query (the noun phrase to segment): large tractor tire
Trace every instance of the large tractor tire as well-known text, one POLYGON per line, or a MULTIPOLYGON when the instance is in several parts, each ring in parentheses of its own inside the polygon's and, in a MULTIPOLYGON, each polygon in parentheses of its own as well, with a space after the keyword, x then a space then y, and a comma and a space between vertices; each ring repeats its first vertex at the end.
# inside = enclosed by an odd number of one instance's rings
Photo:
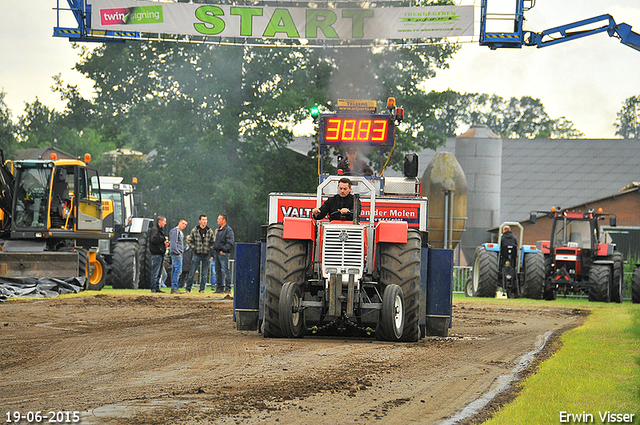
POLYGON ((421 250, 421 236, 416 230, 410 229, 407 235, 407 244, 401 244, 381 243, 379 254, 379 271, 380 281, 383 287, 394 284, 401 288, 404 299, 404 329, 400 340, 404 342, 416 342, 420 339, 419 318, 421 250))
POLYGON ((633 274, 632 281, 632 302, 635 303, 640 303, 640 266, 636 266, 636 267, 633 274))
POLYGON ((298 285, 303 283, 307 266, 307 241, 299 240, 283 240, 283 225, 278 223, 269 226, 266 239, 265 273, 264 317, 262 330, 264 337, 282 337, 287 336, 281 327, 280 318, 280 299, 285 282, 291 282, 298 285))
POLYGON ((533 299, 542 299, 544 290, 545 273, 544 258, 543 254, 540 251, 535 253, 529 253, 524 255, 524 280, 521 292, 522 292, 522 297, 533 299))
POLYGON ((610 293, 612 277, 610 268, 606 265, 593 265, 590 270, 589 274, 589 278, 595 285, 590 288, 589 293, 589 300, 599 302, 611 302, 611 293, 610 293))
POLYGON ((497 292, 498 282, 498 252, 487 251, 484 246, 478 246, 475 251, 475 256, 472 274, 473 278, 473 288, 477 297, 484 297, 495 298, 497 292))
POLYGON ((624 277, 622 257, 622 252, 615 252, 606 259, 613 261, 613 278, 611 284, 610 294, 611 302, 622 303, 623 299, 623 287, 624 277))
POLYGON ((301 302, 303 298, 303 291, 299 284, 292 282, 287 282, 283 285, 279 301, 279 312, 280 328, 284 337, 293 338, 299 338, 304 336, 306 329, 304 318, 304 314, 301 308, 301 302))
POLYGON ((152 269, 151 258, 151 254, 149 250, 148 241, 148 233, 143 233, 138 236, 140 270, 139 275, 139 282, 138 289, 150 289, 151 282, 150 284, 152 269))
POLYGON ((139 289, 140 273, 139 250, 138 243, 131 241, 125 241, 116 243, 114 248, 111 269, 111 284, 114 289, 139 289))
POLYGON ((404 295, 400 286, 394 284, 386 285, 383 295, 382 306, 380 314, 380 319, 376 331, 376 339, 380 340, 398 342, 402 340, 405 324, 406 313, 405 306, 405 300, 404 295))
POLYGON ((107 267, 106 263, 101 255, 97 253, 94 261, 90 260, 92 255, 89 255, 88 268, 89 266, 88 273, 87 290, 91 290, 98 291, 102 290, 105 284, 106 280, 107 267))

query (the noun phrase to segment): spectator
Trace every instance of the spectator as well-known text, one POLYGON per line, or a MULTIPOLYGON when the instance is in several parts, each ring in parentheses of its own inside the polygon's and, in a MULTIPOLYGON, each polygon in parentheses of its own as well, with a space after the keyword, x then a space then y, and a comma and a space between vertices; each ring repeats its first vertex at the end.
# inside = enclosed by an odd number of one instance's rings
POLYGON ((159 287, 159 280, 165 252, 166 248, 169 243, 168 239, 164 233, 164 227, 166 223, 166 217, 159 215, 149 234, 149 250, 151 254, 151 266, 152 264, 150 287, 152 293, 164 293, 159 287))
POLYGON ((228 218, 226 214, 219 214, 217 221, 219 227, 216 234, 216 238, 214 246, 214 256, 215 262, 217 287, 216 288, 216 293, 231 293, 231 280, 229 268, 229 257, 234 247, 235 239, 233 229, 227 223, 228 218))
POLYGON ((178 289, 179 278, 182 272, 184 248, 184 238, 183 231, 187 224, 187 219, 181 219, 176 227, 171 230, 169 235, 170 247, 170 252, 172 268, 171 277, 171 294, 179 294, 183 292, 178 289))
POLYGON ((190 292, 193 284, 196 271, 200 268, 200 293, 204 292, 209 274, 211 254, 215 238, 213 230, 207 226, 208 219, 206 215, 202 214, 199 218, 199 225, 193 228, 188 238, 188 245, 192 248, 193 253, 190 270, 186 285, 186 292, 190 292))

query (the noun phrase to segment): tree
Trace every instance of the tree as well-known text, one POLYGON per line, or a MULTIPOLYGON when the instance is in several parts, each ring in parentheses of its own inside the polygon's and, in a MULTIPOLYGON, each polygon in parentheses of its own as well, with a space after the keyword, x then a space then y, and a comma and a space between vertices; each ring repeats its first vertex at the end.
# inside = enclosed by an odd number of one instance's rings
POLYGON ((449 137, 454 137, 460 128, 478 124, 484 124, 497 134, 504 138, 537 138, 541 137, 558 138, 573 138, 584 137, 583 133, 575 129, 573 123, 565 118, 551 119, 546 112, 540 100, 525 96, 521 98, 512 98, 507 101, 500 96, 474 93, 470 94, 460 94, 449 90, 441 93, 433 92, 429 95, 439 100, 434 102, 437 106, 435 110, 431 112, 433 118, 430 122, 430 128, 435 132, 442 133, 449 137))
POLYGON ((626 99, 621 110, 617 114, 617 118, 614 124, 616 128, 616 135, 620 136, 625 139, 635 139, 640 138, 640 96, 633 96, 627 99, 626 99))
POLYGON ((3 89, 0 93, 0 149, 2 149, 6 157, 10 157, 12 153, 11 150, 13 148, 15 141, 15 133, 16 129, 14 124, 13 124, 11 111, 10 111, 5 102, 6 91, 5 93, 3 89))

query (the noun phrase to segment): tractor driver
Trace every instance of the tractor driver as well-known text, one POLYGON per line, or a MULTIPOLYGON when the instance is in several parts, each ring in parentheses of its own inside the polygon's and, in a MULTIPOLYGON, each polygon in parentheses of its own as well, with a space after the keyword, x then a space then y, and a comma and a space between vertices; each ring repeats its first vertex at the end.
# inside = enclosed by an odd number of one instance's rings
POLYGON ((512 260, 511 266, 515 268, 515 261, 516 259, 518 242, 516 237, 511 231, 510 226, 506 225, 502 228, 502 235, 500 243, 501 257, 503 263, 507 260, 512 260), (511 247, 511 257, 513 258, 508 258, 509 247, 511 247))
MULTIPOLYGON (((354 206, 354 196, 351 192, 351 182, 349 178, 344 177, 339 180, 338 187, 338 194, 328 198, 318 209, 317 207, 312 210, 312 215, 316 220, 320 220, 328 214, 330 219, 353 220, 352 210, 354 206)), ((358 200, 357 211, 356 213, 358 217, 361 209, 360 201, 358 200)))

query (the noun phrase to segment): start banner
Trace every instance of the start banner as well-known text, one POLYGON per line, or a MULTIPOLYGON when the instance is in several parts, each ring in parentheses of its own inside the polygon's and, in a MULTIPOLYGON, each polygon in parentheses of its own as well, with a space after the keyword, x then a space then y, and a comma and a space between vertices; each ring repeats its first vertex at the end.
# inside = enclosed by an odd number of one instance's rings
POLYGON ((379 8, 308 8, 289 6, 284 2, 277 7, 238 5, 140 1, 130 0, 88 0, 91 7, 91 28, 95 30, 134 31, 138 32, 195 36, 212 36, 234 38, 298 39, 317 40, 361 40, 452 37, 473 36, 474 22, 474 6, 391 7, 379 8))

